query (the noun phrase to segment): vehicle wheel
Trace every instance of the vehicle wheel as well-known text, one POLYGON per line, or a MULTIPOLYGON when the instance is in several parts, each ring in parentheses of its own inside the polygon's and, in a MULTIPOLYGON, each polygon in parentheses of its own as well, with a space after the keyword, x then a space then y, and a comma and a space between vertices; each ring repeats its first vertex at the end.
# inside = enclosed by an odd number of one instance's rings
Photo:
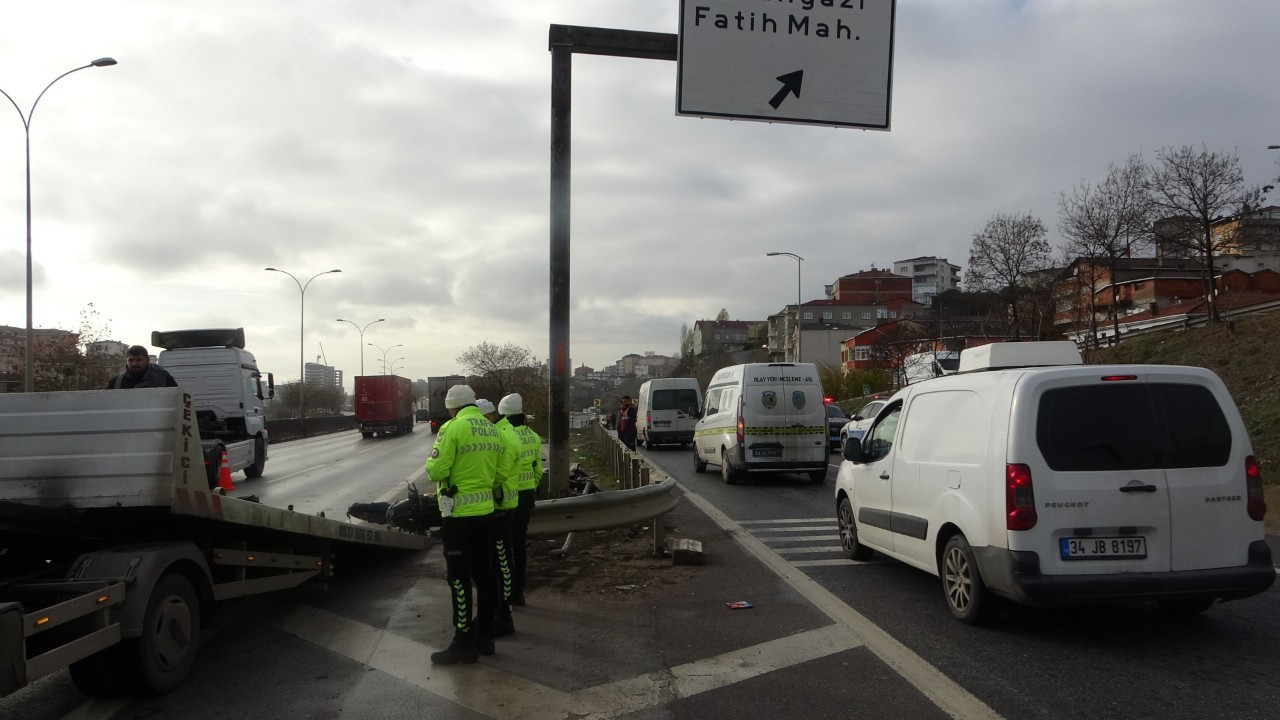
POLYGON ((200 621, 200 610, 194 589, 189 579, 180 573, 169 573, 161 578, 153 589, 144 614, 141 637, 127 640, 72 665, 69 672, 77 687, 84 693, 99 697, 112 697, 139 692, 158 695, 167 693, 178 687, 186 677, 194 661, 198 645, 200 621))
POLYGON ((870 559, 874 551, 870 548, 862 545, 858 539, 851 502, 848 497, 844 495, 838 505, 837 517, 841 544, 843 549, 852 560, 859 561, 865 561, 870 559))
POLYGON ((361 432, 362 437, 366 439, 372 438, 372 437, 374 433, 370 432, 361 432))
POLYGON ((406 421, 404 429, 404 433, 409 434, 414 432, 414 420, 411 418, 406 421))
POLYGON ((694 468, 696 473, 705 473, 707 468, 707 463, 702 459, 695 445, 693 453, 694 461, 694 468))
POLYGON ((993 620, 997 612, 996 599, 984 584, 972 550, 963 535, 957 534, 949 539, 943 551, 940 574, 945 597, 949 608, 955 617, 966 624, 983 625, 993 620))
POLYGON ((265 469, 266 455, 265 444, 261 437, 256 437, 254 443, 254 462, 243 470, 247 479, 255 479, 261 477, 265 469))
POLYGON ((1170 615, 1187 616, 1201 613, 1212 607, 1215 602, 1215 598, 1167 598, 1158 600, 1157 603, 1163 612, 1170 615))
POLYGON ((638 437, 636 442, 638 448, 644 448, 648 446, 645 439, 638 437))
POLYGON ((808 476, 811 483, 816 484, 820 484, 824 482, 828 471, 824 468, 823 470, 815 470, 808 473, 808 476))
POLYGON ((729 485, 736 484, 739 478, 739 474, 732 466, 728 459, 726 451, 722 451, 721 458, 721 475, 724 482, 729 485))
POLYGON ((218 486, 218 478, 221 468, 221 459, 225 446, 219 443, 214 443, 205 453, 205 464, 209 490, 215 490, 218 486))

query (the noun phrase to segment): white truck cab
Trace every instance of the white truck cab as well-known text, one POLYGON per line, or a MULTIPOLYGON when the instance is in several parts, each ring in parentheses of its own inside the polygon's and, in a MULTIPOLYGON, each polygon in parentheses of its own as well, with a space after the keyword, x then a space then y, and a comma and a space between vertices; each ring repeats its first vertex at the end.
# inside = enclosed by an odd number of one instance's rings
POLYGON ((1259 469, 1240 415, 1220 378, 1205 368, 1153 365, 1082 365, 1072 342, 998 343, 962 351, 958 373, 905 387, 888 400, 861 442, 848 442, 834 492, 842 546, 855 559, 865 559, 876 550, 940 577, 950 610, 961 621, 978 624, 994 618, 996 596, 1031 605, 1056 605, 1118 599, 1151 599, 1172 612, 1200 612, 1216 602, 1258 594, 1273 585, 1275 574, 1262 526, 1265 513, 1259 469))

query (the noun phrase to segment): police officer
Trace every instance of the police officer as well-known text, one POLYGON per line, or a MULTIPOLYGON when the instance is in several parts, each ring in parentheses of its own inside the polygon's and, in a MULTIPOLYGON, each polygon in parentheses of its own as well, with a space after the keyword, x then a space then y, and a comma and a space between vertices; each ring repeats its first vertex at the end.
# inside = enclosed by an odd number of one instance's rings
MULTIPOLYGON (((518 472, 516 462, 520 449, 519 441, 509 420, 503 417, 495 421, 505 448, 499 464, 494 490, 495 496, 494 531, 497 572, 496 579, 499 585, 498 608, 493 631, 494 637, 501 637, 515 633, 515 628, 511 612, 511 604, 513 589, 514 551, 512 541, 512 524, 518 503, 518 472)), ((495 409, 495 418, 500 410, 495 409)))
MULTIPOLYGON (((513 551, 512 590, 509 599, 511 605, 524 606, 527 530, 535 502, 536 492, 542 476, 541 439, 527 424, 522 405, 522 396, 516 392, 501 398, 498 408, 513 435, 518 439, 518 450, 515 457, 514 470, 518 499, 514 511, 508 510, 511 514, 511 538, 510 545, 513 551)), ((504 508, 508 504, 504 495, 504 508)))
POLYGON ((493 486, 503 447, 498 429, 477 409, 475 392, 468 385, 455 385, 448 389, 444 404, 452 419, 439 429, 433 450, 426 463, 426 471, 435 484, 442 518, 442 541, 453 612, 454 636, 448 648, 430 655, 432 664, 475 663, 479 654, 494 654, 492 627, 497 607, 495 576, 492 564, 493 544, 493 486), (473 584, 476 601, 474 618, 471 605, 473 584))

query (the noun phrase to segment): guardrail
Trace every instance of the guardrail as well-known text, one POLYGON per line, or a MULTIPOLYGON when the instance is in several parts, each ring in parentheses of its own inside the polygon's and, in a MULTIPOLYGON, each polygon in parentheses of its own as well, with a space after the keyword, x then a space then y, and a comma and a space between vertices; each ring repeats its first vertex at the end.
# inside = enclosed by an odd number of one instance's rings
POLYGON ((557 554, 567 554, 573 541, 573 533, 633 526, 649 521, 653 530, 653 553, 662 556, 665 545, 664 515, 674 509, 678 502, 674 492, 676 483, 634 451, 630 450, 597 422, 591 431, 596 438, 604 440, 609 448, 607 461, 614 470, 622 489, 549 500, 538 500, 531 515, 528 533, 534 536, 552 536, 568 533, 568 538, 557 554))
MULTIPOLYGON (((354 415, 339 415, 337 416, 326 416, 308 417, 305 421, 306 437, 352 430, 356 429, 359 424, 354 415)), ((270 442, 277 443, 303 438, 302 426, 297 418, 287 418, 285 419, 270 419, 265 422, 270 442)))

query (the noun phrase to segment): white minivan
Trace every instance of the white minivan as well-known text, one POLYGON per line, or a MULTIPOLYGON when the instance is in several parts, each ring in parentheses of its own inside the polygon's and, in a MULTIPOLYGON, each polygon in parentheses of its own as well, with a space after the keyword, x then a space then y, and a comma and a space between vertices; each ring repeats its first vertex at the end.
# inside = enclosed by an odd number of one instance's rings
POLYGON ((637 404, 637 445, 650 448, 664 444, 689 445, 693 440, 695 426, 701 402, 701 392, 697 378, 660 378, 644 382, 639 389, 637 404))
POLYGON ((1205 368, 1153 365, 1082 365, 1072 342, 993 344, 962 351, 958 373, 905 387, 889 399, 862 440, 846 444, 834 494, 842 548, 857 561, 877 551, 939 576, 950 611, 963 622, 979 624, 994 618, 997 596, 1038 607, 1121 599, 1150 599, 1175 614, 1201 612, 1216 602, 1259 594, 1274 584, 1275 572, 1264 536, 1265 507, 1260 472, 1241 418, 1222 380, 1205 368))
POLYGON ((816 367, 813 363, 753 363, 725 367, 714 374, 705 395, 703 412, 695 427, 694 449, 695 471, 704 472, 709 464, 718 465, 725 483, 734 484, 747 473, 771 473, 790 472, 807 474, 812 483, 821 483, 825 478, 829 459, 827 421, 822 390, 816 367))

